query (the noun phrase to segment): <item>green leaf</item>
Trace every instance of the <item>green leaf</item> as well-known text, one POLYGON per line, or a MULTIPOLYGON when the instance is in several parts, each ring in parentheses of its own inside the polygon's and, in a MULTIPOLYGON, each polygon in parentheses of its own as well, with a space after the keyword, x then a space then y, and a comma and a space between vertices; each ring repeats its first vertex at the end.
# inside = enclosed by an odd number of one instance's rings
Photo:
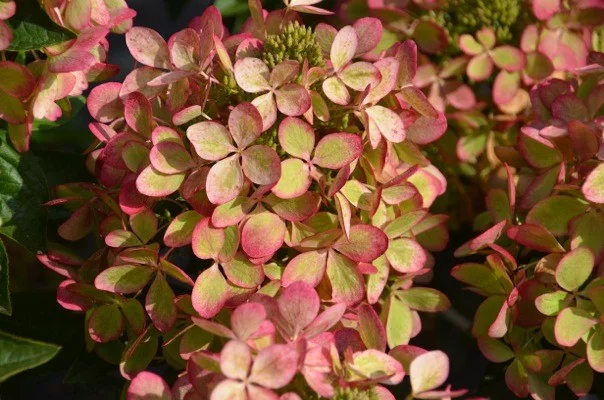
POLYGON ((52 21, 36 0, 20 0, 15 15, 7 21, 13 32, 13 40, 8 49, 9 51, 35 50, 61 43, 76 38, 74 33, 58 25, 52 21))
POLYGON ((591 251, 587 248, 579 247, 565 254, 556 268, 555 277, 559 286, 568 291, 574 291, 580 288, 589 277, 593 269, 595 260, 591 251))
POLYGON ((9 269, 8 271, 9 263, 8 256, 2 240, 0 240, 0 313, 11 316, 12 312, 12 308, 10 296, 9 285, 9 269))
POLYGON ((0 331, 0 349, 3 349, 0 353, 0 383, 14 375, 26 370, 34 368, 47 362, 53 358, 59 351, 61 347, 56 345, 19 337, 0 331))
POLYGON ((433 312, 442 311, 450 307, 450 302, 444 294, 435 289, 424 287, 417 287, 396 291, 396 296, 410 308, 418 311, 433 312))
POLYGON ((405 345, 409 343, 413 329, 413 316, 409 307, 395 296, 390 296, 389 301, 388 313, 386 321, 386 327, 387 341, 390 348, 393 348, 399 345, 405 345))
POLYGON ((39 165, 32 154, 20 154, 11 147, 4 132, 0 132, 0 233, 10 237, 33 253, 46 249, 46 211, 42 205, 48 198, 48 191, 43 169, 39 165))

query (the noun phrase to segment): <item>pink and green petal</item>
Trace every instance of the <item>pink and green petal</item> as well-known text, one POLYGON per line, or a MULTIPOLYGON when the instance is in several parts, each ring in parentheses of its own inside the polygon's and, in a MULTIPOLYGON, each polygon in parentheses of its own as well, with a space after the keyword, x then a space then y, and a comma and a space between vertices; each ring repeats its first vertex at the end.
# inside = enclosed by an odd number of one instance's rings
POLYGON ((271 389, 278 389, 285 386, 291 382, 297 372, 298 366, 298 354, 296 350, 288 345, 280 344, 274 344, 260 351, 254 360, 249 377, 249 381, 271 389))
POLYGON ((141 194, 153 197, 162 197, 170 195, 179 189, 185 178, 185 173, 180 173, 168 175, 169 174, 164 174, 155 169, 153 166, 149 165, 139 174, 136 180, 136 188, 141 194))
POLYGON ((239 155, 233 155, 214 164, 208 174, 206 185, 206 190, 209 201, 214 204, 218 205, 226 203, 236 198, 243 186, 243 173, 239 161, 239 155))
POLYGON ((270 72, 268 66, 261 60, 257 58, 247 57, 237 61, 234 67, 234 74, 238 85, 245 91, 251 93, 258 93, 272 89, 269 83, 270 72))
POLYGON ((355 29, 351 26, 344 26, 336 35, 331 46, 330 55, 330 59, 335 70, 339 71, 351 61, 357 51, 358 43, 358 38, 355 29))
POLYGON ((327 262, 327 252, 322 250, 318 251, 310 251, 299 254, 289 261, 283 273, 282 280, 283 286, 286 287, 296 282, 303 282, 313 287, 317 286, 324 276, 327 262))
POLYGON ((203 318, 213 318, 223 307, 229 297, 229 287, 224 277, 220 271, 217 264, 215 264, 201 273, 198 277, 193 288, 191 300, 193 307, 199 314, 203 318))
POLYGON ((345 257, 331 250, 328 255, 326 273, 332 286, 332 300, 336 302, 342 302, 349 306, 357 303, 363 299, 365 290, 364 280, 358 269, 357 264, 345 257))
POLYGON ((235 147, 232 145, 230 133, 223 125, 213 121, 205 121, 190 126, 187 130, 187 137, 195 149, 196 153, 203 159, 211 161, 217 161, 222 159, 235 150, 235 147))
POLYGON ((246 149, 242 154, 242 169, 246 177, 255 184, 262 185, 271 185, 277 183, 281 174, 281 165, 279 157, 275 150, 268 146, 264 145, 255 145, 246 149))
POLYGON ((241 245, 246 254, 253 258, 259 258, 272 255, 282 246, 284 239, 286 228, 285 223, 276 215, 265 211, 251 216, 244 224, 241 233, 241 245))
POLYGON ((320 167, 332 169, 339 169, 351 163, 361 155, 363 148, 361 137, 359 135, 350 133, 333 133, 322 138, 317 145, 314 154, 313 163, 320 167))
POLYGON ((233 109, 229 115, 228 124, 229 130, 235 142, 240 149, 242 149, 248 146, 258 138, 263 130, 263 119, 261 114, 253 104, 247 103, 240 103, 233 109))
POLYGON ((158 68, 169 69, 171 64, 169 50, 167 44, 160 34, 151 29, 142 27, 134 27, 126 33, 126 43, 131 54, 136 60, 144 65, 158 68))
POLYGON ((299 116, 308 111, 311 105, 311 99, 308 90, 299 84, 291 83, 282 86, 277 90, 275 92, 276 105, 279 111, 285 115, 292 116, 299 116))
POLYGON ((130 383, 127 390, 127 400, 172 400, 173 398, 170 388, 166 382, 159 376, 150 372, 144 371, 139 373, 138 373, 130 383))

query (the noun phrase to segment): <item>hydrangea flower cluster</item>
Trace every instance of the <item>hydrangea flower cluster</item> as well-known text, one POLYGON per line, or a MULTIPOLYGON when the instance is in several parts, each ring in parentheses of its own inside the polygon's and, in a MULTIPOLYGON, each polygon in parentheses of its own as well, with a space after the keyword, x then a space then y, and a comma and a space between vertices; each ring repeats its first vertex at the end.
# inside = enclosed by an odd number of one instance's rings
POLYGON ((71 107, 68 97, 81 95, 88 87, 88 83, 105 80, 118 73, 118 67, 106 63, 108 43, 105 38, 109 32, 124 33, 132 26, 132 19, 136 14, 134 10, 128 8, 125 0, 73 1, 64 0, 49 2, 40 7, 36 1, 17 4, 10 0, 0 2, 0 50, 10 50, 8 61, 5 56, 0 63, 0 118, 7 123, 9 136, 15 148, 21 152, 29 150, 30 137, 37 121, 56 121, 65 113, 70 113, 71 107), (19 41, 14 41, 9 24, 12 20, 20 31, 19 41), (40 32, 38 26, 30 22, 30 19, 51 29, 51 34, 40 32))
POLYGON ((604 245, 602 212, 604 172, 602 139, 604 108, 601 94, 604 89, 604 66, 601 53, 591 56, 592 64, 577 71, 582 74, 571 82, 553 78, 534 87, 529 94, 536 119, 521 128, 515 146, 496 148, 496 153, 507 171, 507 184, 500 188, 491 188, 487 195, 487 213, 480 218, 490 227, 456 251, 456 255, 462 256, 479 253, 486 256, 486 263, 466 263, 452 269, 452 275, 486 298, 477 310, 472 330, 482 352, 490 361, 508 363, 505 378, 508 387, 519 397, 531 396, 541 399, 554 399, 556 385, 566 384, 578 397, 589 393, 596 373, 604 373, 604 283, 603 276, 604 245))
POLYGON ((418 71, 413 83, 422 89, 435 107, 447 116, 449 128, 443 138, 430 147, 444 162, 433 161, 443 172, 456 191, 448 201, 455 204, 445 209, 474 208, 461 217, 457 224, 468 223, 480 209, 483 195, 476 187, 486 192, 493 176, 502 172, 493 150, 497 145, 512 146, 519 128, 529 119, 531 111, 529 94, 533 86, 551 78, 564 79, 576 69, 585 66, 589 50, 598 50, 604 19, 604 7, 600 1, 576 1, 564 2, 541 0, 531 0, 527 11, 518 10, 522 2, 469 0, 451 2, 430 1, 388 2, 369 2, 362 8, 356 2, 344 3, 340 13, 344 18, 357 18, 363 15, 376 15, 384 21, 388 40, 415 39, 422 54, 418 71), (462 199, 463 205, 456 204, 456 198, 462 199), (475 184, 466 186, 468 179, 475 184), (474 12, 463 12, 469 8, 474 12))
POLYGON ((75 242, 91 235, 98 241, 98 250, 85 260, 57 244, 37 258, 65 278, 57 290, 57 300, 66 309, 85 313, 87 349, 120 366, 121 375, 132 380, 128 398, 291 399, 321 397, 338 398, 395 399, 383 385, 396 385, 408 374, 414 398, 451 398, 465 393, 441 387, 449 374, 446 354, 409 345, 410 339, 421 333, 421 313, 442 311, 450 306, 443 293, 417 283, 428 283, 434 261, 430 252, 442 250, 447 244, 446 216, 430 214, 429 207, 446 189, 446 180, 420 150, 443 135, 447 126, 444 116, 414 84, 418 51, 411 40, 378 51, 383 25, 376 18, 363 18, 339 30, 327 24, 304 27, 298 12, 325 14, 313 1, 297 0, 286 3, 286 10, 266 12, 257 0, 250 0, 251 17, 240 34, 228 34, 217 9, 212 7, 166 41, 154 30, 134 26, 125 35, 127 46, 139 65, 121 82, 108 82, 92 89, 87 106, 94 120, 89 126, 97 141, 86 162, 99 184, 69 184, 56 187, 57 198, 47 205, 66 207, 74 213, 58 228, 61 238, 75 242), (181 373, 171 390, 159 376, 146 371, 158 354, 181 373))

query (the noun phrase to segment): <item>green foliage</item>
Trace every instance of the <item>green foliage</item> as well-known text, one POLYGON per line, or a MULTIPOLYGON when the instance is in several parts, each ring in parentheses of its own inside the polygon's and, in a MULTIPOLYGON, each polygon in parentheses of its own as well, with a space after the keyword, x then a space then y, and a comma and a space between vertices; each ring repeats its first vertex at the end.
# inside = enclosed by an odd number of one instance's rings
POLYGON ((31 50, 36 50, 61 43, 75 38, 75 35, 70 31, 54 23, 40 6, 36 0, 19 0, 16 15, 7 21, 13 32, 13 40, 8 50, 16 51, 31 50))
POLYGON ((301 65, 306 58, 310 67, 323 66, 324 62, 320 47, 316 40, 315 35, 311 28, 301 25, 297 22, 293 22, 287 26, 277 35, 269 35, 264 45, 262 57, 263 61, 271 68, 285 60, 297 60, 301 65))
POLYGON ((367 390, 362 390, 355 388, 339 388, 336 392, 335 396, 332 398, 335 400, 378 400, 379 398, 373 389, 367 390))
POLYGON ((47 362, 53 358, 59 351, 61 347, 56 345, 41 342, 19 337, 0 331, 0 347, 2 350, 0 353, 0 383, 18 373, 38 366, 47 362))
POLYGON ((6 133, 0 131, 0 176, 0 233, 13 239, 33 253, 46 248, 46 213, 42 205, 48 198, 48 191, 44 173, 32 154, 20 154, 13 149, 8 142, 6 133))
POLYGON ((8 256, 2 240, 0 240, 0 313, 8 315, 12 315, 12 307, 10 298, 9 285, 9 270, 8 272, 9 265, 8 256))

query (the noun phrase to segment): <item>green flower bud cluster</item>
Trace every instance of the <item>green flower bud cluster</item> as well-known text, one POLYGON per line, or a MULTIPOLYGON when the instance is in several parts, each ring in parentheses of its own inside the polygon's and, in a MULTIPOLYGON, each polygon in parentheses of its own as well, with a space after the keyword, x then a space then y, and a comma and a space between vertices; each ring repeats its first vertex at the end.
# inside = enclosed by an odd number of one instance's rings
POLYGON ((317 42, 314 33, 311 28, 300 24, 296 21, 287 25, 278 35, 269 35, 265 42, 262 57, 263 61, 272 69, 278 64, 286 60, 294 60, 302 64, 304 59, 308 59, 309 67, 323 66, 324 62, 320 46, 317 42))
POLYGON ((495 32, 498 43, 504 43, 509 41, 513 38, 514 32, 513 27, 518 20, 522 12, 523 0, 449 0, 447 6, 440 12, 436 14, 435 21, 446 29, 453 43, 457 43, 458 37, 462 34, 472 34, 481 29, 487 27, 491 27, 495 32))
POLYGON ((333 398, 333 400, 378 400, 378 396, 373 389, 365 390, 354 388, 340 388, 336 391, 336 395, 333 398))

